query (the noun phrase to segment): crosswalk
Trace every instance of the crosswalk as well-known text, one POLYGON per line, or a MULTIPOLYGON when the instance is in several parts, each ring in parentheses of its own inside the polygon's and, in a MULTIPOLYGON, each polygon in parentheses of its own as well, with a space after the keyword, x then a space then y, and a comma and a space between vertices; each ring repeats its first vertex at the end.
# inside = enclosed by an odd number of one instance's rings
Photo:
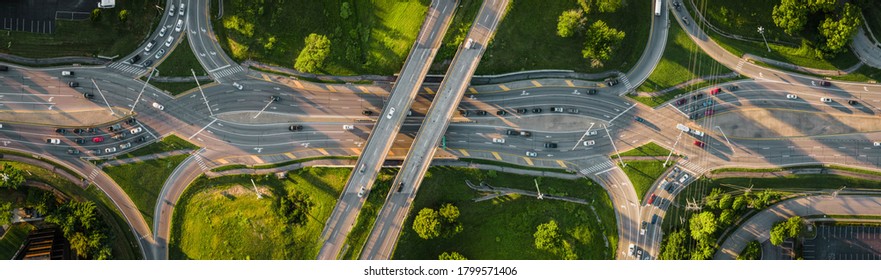
POLYGON ((139 75, 146 72, 146 69, 138 65, 134 65, 126 63, 120 62, 115 62, 110 64, 109 68, 120 72, 125 74, 132 75, 139 75))
POLYGON ((96 175, 99 175, 100 171, 98 168, 94 168, 91 173, 90 172, 89 177, 88 175, 89 181, 94 181, 94 178, 98 176, 96 175))
POLYGON ((239 65, 235 65, 231 67, 227 67, 219 70, 212 71, 211 73, 215 80, 218 79, 238 73, 242 72, 245 70, 239 65))
POLYGON ((705 167, 703 167, 691 161, 684 160, 679 164, 681 165, 686 169, 691 171, 695 173, 695 175, 698 175, 703 174, 709 171, 709 169, 705 167))
POLYGON ((589 175, 594 173, 611 169, 614 166, 612 162, 608 160, 606 160, 601 162, 596 165, 580 170, 580 172, 584 175, 589 175))
POLYGON ((736 67, 735 71, 739 72, 742 68, 743 65, 745 64, 746 60, 745 58, 742 58, 738 63, 736 67))
POLYGON ((202 157, 197 152, 194 156, 197 163, 199 165, 203 172, 208 170, 207 164, 204 161, 202 157))
POLYGON ((620 81, 624 83, 625 86, 628 90, 632 88, 632 85, 627 78, 625 74, 624 76, 623 73, 620 77, 620 81))

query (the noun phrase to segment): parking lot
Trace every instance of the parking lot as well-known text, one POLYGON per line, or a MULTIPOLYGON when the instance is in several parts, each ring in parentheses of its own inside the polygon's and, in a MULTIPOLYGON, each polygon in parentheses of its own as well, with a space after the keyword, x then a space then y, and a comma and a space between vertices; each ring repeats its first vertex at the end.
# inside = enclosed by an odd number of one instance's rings
POLYGON ((819 224, 817 228, 817 236, 813 239, 805 240, 804 249, 804 258, 808 260, 877 260, 881 259, 881 226, 836 226, 819 224))
POLYGON ((50 34, 55 31, 55 19, 83 20, 87 20, 92 9, 97 8, 97 1, 69 1, 47 0, 5 0, 0 2, 0 20, 3 30, 7 30, 37 33, 45 33, 50 34))

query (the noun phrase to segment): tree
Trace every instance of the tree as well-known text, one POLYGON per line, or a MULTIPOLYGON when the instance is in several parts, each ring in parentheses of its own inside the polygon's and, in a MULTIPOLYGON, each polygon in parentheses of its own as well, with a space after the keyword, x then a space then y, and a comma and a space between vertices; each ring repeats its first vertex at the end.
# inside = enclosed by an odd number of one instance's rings
POLYGON ((662 260, 684 260, 689 258, 689 253, 685 248, 688 241, 686 233, 684 230, 680 229, 667 236, 664 241, 663 249, 660 254, 658 258, 662 260))
POLYGON ((121 22, 126 22, 129 14, 129 11, 125 9, 124 9, 119 12, 118 17, 121 22))
POLYGON ((724 209, 720 214, 718 221, 720 228, 725 228, 730 225, 734 222, 734 211, 730 209, 724 209))
POLYGON ((457 220, 460 214, 459 209, 455 206, 449 203, 446 203, 440 207, 438 212, 442 220, 441 230, 446 237, 454 235, 462 231, 463 227, 461 223, 457 220))
POLYGON ((457 252, 444 252, 439 255, 439 260, 468 260, 466 257, 461 254, 457 252))
POLYGON ((429 208, 422 208, 419 212, 414 220, 412 227, 415 232, 422 238, 427 240, 435 238, 440 236, 441 232, 441 224, 440 217, 437 211, 433 209, 429 208))
POLYGON ((344 2, 341 4, 340 11, 340 17, 344 19, 347 19, 352 14, 351 9, 349 2, 344 2))
POLYGON ((277 39, 275 36, 271 36, 267 39, 267 43, 265 44, 264 45, 264 49, 271 51, 274 47, 275 42, 276 44, 277 39))
POLYGON ((535 244, 536 248, 544 250, 549 250, 554 251, 560 248, 562 237, 557 223, 554 219, 546 223, 538 225, 535 234, 534 232, 535 244))
POLYGON ((713 188, 710 193, 710 194, 706 195, 704 199, 705 205, 709 208, 717 208, 717 203, 719 198, 721 194, 721 189, 717 188, 713 188))
POLYGON ((691 252, 691 260, 707 260, 711 258, 715 250, 714 246, 714 242, 712 242, 712 238, 708 238, 698 241, 697 247, 691 252))
POLYGON ((7 202, 5 203, 0 203, 0 226, 2 226, 10 223, 12 218, 12 212, 13 208, 11 202, 7 202))
POLYGON ((101 13, 101 9, 95 8, 97 9, 92 10, 91 14, 90 15, 90 20, 94 22, 98 21, 100 18, 101 13))
POLYGON ((62 205, 50 214, 45 217, 45 222, 56 224, 62 230, 64 237, 70 241, 71 248, 75 250, 80 257, 90 259, 109 259, 111 255, 110 245, 113 241, 105 224, 99 219, 96 205, 90 201, 81 202, 71 201, 62 205))
POLYGON ((828 16, 820 25, 818 29, 825 42, 824 51, 831 54, 839 53, 845 51, 847 45, 861 24, 860 12, 856 6, 849 3, 845 3, 842 10, 839 20, 834 20, 828 16))
POLYGON ((747 203, 747 199, 746 195, 742 195, 735 198, 731 206, 731 209, 738 211, 744 209, 747 203))
POLYGON ((601 67, 604 61, 611 59, 613 52, 619 47, 625 36, 625 32, 610 27, 604 22, 600 20, 594 22, 587 31, 585 45, 582 51, 583 57, 590 60, 592 67, 601 67))
POLYGON ((776 246, 780 246, 783 242, 786 237, 786 228, 785 224, 781 222, 782 223, 778 223, 773 226, 770 232, 770 243, 776 246))
POLYGON ((782 0, 780 4, 774 6, 772 13, 772 18, 776 26, 784 29, 787 34, 792 35, 802 30, 807 21, 808 7, 804 2, 804 0, 782 0))
POLYGON ((625 5, 622 0, 594 0, 594 4, 599 12, 606 13, 611 13, 616 11, 620 8, 625 5))
POLYGON ((690 226, 690 230, 692 238, 699 241, 704 240, 712 236, 715 231, 717 227, 717 222, 715 216, 712 212, 703 212, 692 216, 689 221, 690 226))
POLYGON ((586 23, 586 18, 585 20, 582 10, 573 9, 562 12, 558 19, 557 30, 557 35, 561 37, 566 38, 573 36, 576 32, 580 32, 583 28, 586 23))
POLYGON ((727 194, 724 194, 719 198, 717 208, 720 209, 731 209, 734 198, 731 195, 726 193, 727 194))
POLYGON ((760 259, 761 255, 761 244, 757 241, 753 240, 748 243, 745 249, 741 252, 737 258, 737 260, 756 260, 760 259))
POLYGON ((785 239, 790 238, 797 238, 801 232, 802 228, 802 218, 799 216, 793 216, 786 220, 776 223, 772 228, 770 234, 770 240, 773 245, 778 246, 782 244, 785 239))
POLYGON ((0 188, 6 188, 16 190, 25 182, 25 178, 23 172, 19 169, 7 163, 3 163, 2 168, 0 171, 0 188))
POLYGON ((804 5, 809 8, 811 12, 816 12, 818 11, 826 13, 830 12, 834 10, 839 0, 807 0, 807 3, 804 3, 804 1, 800 1, 802 5, 806 4, 808 5, 804 5))
POLYGON ((305 37, 305 46, 299 54, 295 62, 295 67, 298 71, 305 72, 316 72, 318 69, 323 67, 325 59, 326 59, 330 52, 330 41, 326 36, 313 33, 305 37))
POLYGON ((788 237, 791 238, 797 238, 800 234, 802 229, 802 225, 803 219, 799 216, 795 216, 788 219, 787 218, 786 225, 786 231, 788 237))

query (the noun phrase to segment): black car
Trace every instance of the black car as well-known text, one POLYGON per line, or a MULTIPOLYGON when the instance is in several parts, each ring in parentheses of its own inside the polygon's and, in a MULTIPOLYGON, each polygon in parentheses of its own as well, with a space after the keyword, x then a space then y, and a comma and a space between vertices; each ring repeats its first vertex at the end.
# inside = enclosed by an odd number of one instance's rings
POLYGON ((74 88, 79 87, 79 83, 77 82, 72 82, 74 81, 68 83, 69 87, 74 88))
POLYGON ((280 101, 280 97, 278 96, 271 96, 269 100, 271 102, 276 102, 280 101))
POLYGON ((88 99, 92 99, 96 96, 94 94, 88 93, 83 93, 84 98, 88 99))
POLYGON ((614 86, 618 84, 619 84, 619 80, 617 79, 611 79, 607 81, 607 84, 609 87, 614 86))
POLYGON ((362 115, 368 116, 373 115, 373 112, 370 110, 364 110, 363 112, 362 110, 362 115))
POLYGON ((96 134, 97 130, 96 128, 88 128, 86 131, 91 134, 96 134))
POLYGON ((79 154, 80 154, 80 151, 76 149, 71 148, 67 150, 67 153, 70 154, 74 155, 79 154))
POLYGON ((541 113, 542 111, 542 109, 540 108, 535 108, 531 111, 534 113, 541 113))
POLYGON ((77 128, 72 131, 77 134, 80 134, 86 131, 83 129, 77 128))
POLYGON ((134 140, 136 143, 144 142, 146 140, 146 136, 142 136, 137 138, 134 140))
POLYGON ((401 182, 400 181, 399 186, 397 190, 397 192, 401 192, 403 188, 404 184, 405 183, 401 182))
POLYGON ((461 115, 467 117, 469 114, 469 112, 465 110, 461 109, 460 108, 459 112, 461 115))
POLYGON ((848 104, 851 105, 857 105, 858 103, 858 101, 854 100, 848 100, 848 104))
POLYGON ((497 111, 497 115, 500 116, 505 116, 509 113, 506 112, 508 111, 501 110, 497 111))
POLYGON ((151 66, 154 62, 153 60, 147 60, 142 64, 144 67, 148 67, 151 66))
POLYGON ((480 116, 484 116, 488 114, 487 112, 483 110, 479 110, 478 112, 477 110, 477 114, 480 116))
POLYGON ((76 138, 75 141, 78 144, 83 144, 87 141, 83 138, 76 138))
POLYGON ((506 131, 506 135, 518 135, 519 133, 519 132, 515 130, 510 130, 510 129, 506 131))
POLYGON ((730 91, 734 91, 738 89, 739 87, 735 85, 730 85, 732 86, 728 86, 728 90, 730 91))
POLYGON ((519 108, 521 109, 517 109, 517 113, 522 114, 524 114, 528 112, 528 109, 524 108, 519 108))
POLYGON ((9 66, 1 65, 0 66, 0 71, 8 71, 9 68, 7 67, 9 66))
POLYGON ((62 128, 59 128, 55 130, 55 132, 61 134, 65 134, 67 132, 66 129, 62 128))
POLYGON ((831 86, 831 82, 825 80, 821 80, 820 82, 819 80, 819 85, 825 87, 831 86))
POLYGON ((555 143, 548 142, 544 144, 544 147, 547 148, 557 148, 557 144, 555 143))
POLYGON ((289 128, 290 131, 298 131, 302 130, 303 126, 301 125, 290 125, 289 128))
POLYGON ((141 59, 140 55, 136 55, 134 56, 129 59, 129 63, 133 64, 137 63, 141 59))
POLYGON ((127 120, 126 119, 126 123, 130 125, 134 125, 137 124, 137 120, 135 118, 131 118, 127 120))
POLYGON ((587 94, 589 95, 593 95, 597 94, 597 90, 595 89, 588 89, 587 94))

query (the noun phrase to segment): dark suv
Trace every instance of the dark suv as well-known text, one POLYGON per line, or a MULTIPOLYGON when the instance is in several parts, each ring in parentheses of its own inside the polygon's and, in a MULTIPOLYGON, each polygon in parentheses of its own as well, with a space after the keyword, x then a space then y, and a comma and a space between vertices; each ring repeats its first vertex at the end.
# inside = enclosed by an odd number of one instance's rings
POLYGON ((557 144, 555 143, 548 142, 544 144, 544 147, 547 148, 557 148, 557 144))

